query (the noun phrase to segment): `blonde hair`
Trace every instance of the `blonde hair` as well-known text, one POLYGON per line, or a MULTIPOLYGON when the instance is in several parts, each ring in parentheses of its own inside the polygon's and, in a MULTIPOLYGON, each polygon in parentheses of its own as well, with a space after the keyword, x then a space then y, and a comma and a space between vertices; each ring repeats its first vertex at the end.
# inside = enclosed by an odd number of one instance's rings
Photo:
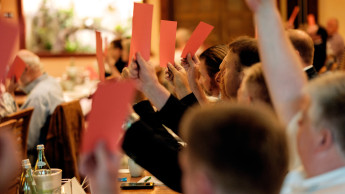
POLYGON ((256 64, 246 69, 245 70, 245 76, 243 80, 243 84, 247 89, 249 94, 257 100, 259 100, 266 103, 271 106, 272 106, 271 98, 270 97, 266 82, 264 77, 261 63, 256 63, 256 64))

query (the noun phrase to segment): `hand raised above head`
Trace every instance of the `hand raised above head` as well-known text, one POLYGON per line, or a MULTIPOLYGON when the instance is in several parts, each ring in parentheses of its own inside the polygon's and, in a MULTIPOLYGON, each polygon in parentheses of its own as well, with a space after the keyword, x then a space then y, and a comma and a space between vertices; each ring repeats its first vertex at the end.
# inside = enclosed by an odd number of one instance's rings
POLYGON ((256 12, 260 10, 259 9, 265 6, 270 5, 274 5, 276 4, 276 0, 245 0, 248 6, 252 11, 252 12, 256 12))
POLYGON ((137 81, 137 85, 139 90, 147 89, 151 86, 159 82, 154 68, 151 64, 143 59, 140 53, 136 53, 136 60, 133 59, 130 65, 129 66, 129 77, 137 81))

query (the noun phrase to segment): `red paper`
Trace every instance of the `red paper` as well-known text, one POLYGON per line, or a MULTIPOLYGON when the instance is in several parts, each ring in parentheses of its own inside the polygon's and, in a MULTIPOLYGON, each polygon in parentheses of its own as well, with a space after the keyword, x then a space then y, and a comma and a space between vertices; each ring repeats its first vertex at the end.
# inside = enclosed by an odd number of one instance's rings
POLYGON ((172 64, 174 64, 175 47, 176 35, 177 22, 175 21, 169 21, 161 20, 160 27, 160 66, 162 67, 166 67, 168 62, 172 64))
POLYGON ((312 14, 308 14, 307 19, 308 25, 311 26, 312 26, 316 25, 315 16, 312 14))
POLYGON ((111 152, 116 152, 119 148, 119 139, 123 132, 122 126, 128 115, 129 111, 130 103, 133 99, 135 90, 134 85, 132 81, 106 81, 99 84, 97 90, 93 96, 92 105, 92 109, 89 116, 88 123, 88 127, 83 135, 81 151, 87 153, 93 151, 93 150, 98 142, 103 141, 111 152))
POLYGON ((294 25, 293 24, 299 12, 299 7, 297 6, 295 6, 293 11, 288 21, 290 25, 294 25))
POLYGON ((192 56, 195 55, 195 54, 198 49, 206 39, 213 29, 214 28, 213 26, 203 22, 200 22, 196 28, 193 32, 190 38, 184 48, 181 55, 182 58, 186 58, 188 53, 190 53, 192 56))
POLYGON ((12 78, 14 75, 16 78, 16 80, 19 80, 21 76, 25 69, 26 65, 26 64, 20 57, 16 56, 16 57, 10 68, 10 69, 7 75, 7 78, 12 78))
POLYGON ((9 64, 12 59, 13 59, 15 46, 16 40, 18 37, 18 26, 14 24, 8 22, 2 19, 0 19, 0 47, 0 82, 5 77, 6 73, 6 68, 9 64))
POLYGON ((99 70, 99 78, 102 83, 105 79, 105 72, 103 56, 103 50, 101 34, 99 31, 96 31, 96 54, 99 70))
POLYGON ((143 58, 147 61, 148 61, 150 57, 151 43, 152 18, 153 12, 153 5, 147 4, 138 3, 134 3, 133 17, 132 24, 132 34, 130 50, 129 59, 129 65, 131 62, 134 55, 135 57, 135 53, 140 52, 143 58))
POLYGON ((108 40, 106 36, 104 39, 104 46, 105 44, 104 52, 104 56, 107 56, 108 48, 108 40))

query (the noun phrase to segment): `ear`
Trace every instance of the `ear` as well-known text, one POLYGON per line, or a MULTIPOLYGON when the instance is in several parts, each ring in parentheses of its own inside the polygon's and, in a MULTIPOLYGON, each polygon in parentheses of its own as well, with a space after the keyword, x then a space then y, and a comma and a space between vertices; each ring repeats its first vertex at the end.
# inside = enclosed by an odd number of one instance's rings
POLYGON ((331 132, 329 129, 321 129, 319 132, 318 143, 319 147, 318 145, 318 150, 321 151, 325 151, 332 148, 334 144, 334 140, 331 132))

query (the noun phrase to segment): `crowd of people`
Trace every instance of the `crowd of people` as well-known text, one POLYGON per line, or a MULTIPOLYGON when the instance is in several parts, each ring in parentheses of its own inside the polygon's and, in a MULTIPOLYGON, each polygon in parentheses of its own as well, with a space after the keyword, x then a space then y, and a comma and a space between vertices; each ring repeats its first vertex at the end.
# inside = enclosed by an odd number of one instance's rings
MULTIPOLYGON (((122 144, 123 152, 173 190, 189 194, 232 193, 341 193, 345 191, 345 73, 341 70, 343 54, 345 50, 344 43, 338 32, 338 21, 334 17, 328 21, 326 29, 328 36, 327 44, 321 35, 318 35, 319 27, 314 23, 306 30, 286 29, 277 9, 276 0, 245 0, 253 15, 257 28, 257 38, 242 36, 227 44, 214 45, 198 55, 188 54, 186 58, 173 64, 168 63, 164 75, 171 87, 165 87, 157 73, 157 69, 144 59, 139 52, 135 54, 127 68, 121 55, 123 48, 121 41, 113 41, 108 52, 107 63, 112 64, 110 73, 117 78, 135 80, 137 87, 137 95, 123 139, 122 144), (321 40, 327 47, 327 58, 320 53, 320 46, 314 43, 321 40)), ((29 51, 21 51, 17 54, 24 60, 27 66, 20 81, 24 90, 30 95, 22 108, 34 105, 35 109, 29 131, 29 149, 40 141, 40 130, 56 106, 62 102, 62 92, 53 79, 43 72, 38 57, 29 51)), ((80 157, 80 171, 90 177, 93 193, 118 193, 117 179, 120 154, 111 153, 101 141, 92 153, 80 157)), ((16 159, 5 155, 12 155, 4 150, 11 148, 10 144, 0 150, 0 169, 2 173, 8 161, 16 159)), ((11 90, 2 94, 2 98, 11 101, 11 90)), ((6 88, 14 88, 16 83, 10 81, 6 88)), ((16 104, 9 103, 16 112, 16 104)), ((4 180, 0 179, 0 186, 4 187, 4 180)), ((5 111, 1 111, 2 116, 6 115, 5 111)))

